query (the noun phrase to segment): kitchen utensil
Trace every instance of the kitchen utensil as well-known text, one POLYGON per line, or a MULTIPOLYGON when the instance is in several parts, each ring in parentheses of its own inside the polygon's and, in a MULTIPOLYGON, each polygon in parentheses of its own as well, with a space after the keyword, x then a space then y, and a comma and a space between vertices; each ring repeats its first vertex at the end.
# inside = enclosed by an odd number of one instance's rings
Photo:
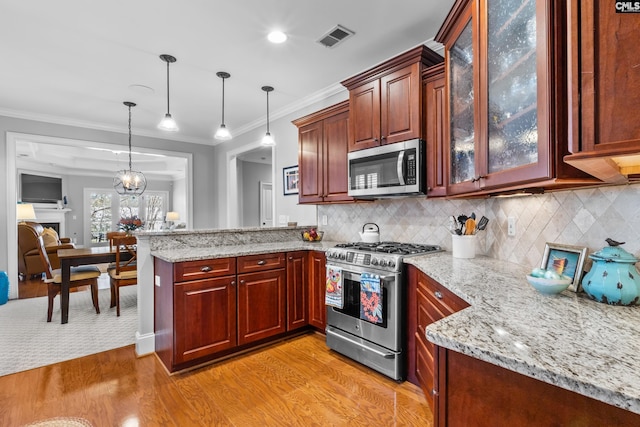
POLYGON ((476 226, 476 229, 479 230, 484 230, 486 227, 489 221, 485 216, 482 216, 478 222, 476 226))
POLYGON ((363 242, 368 243, 376 243, 380 242, 380 230, 378 225, 374 223, 364 223, 362 230, 359 234, 363 242))
POLYGON ((588 296, 594 300, 612 305, 637 305, 640 301, 640 275, 634 264, 639 260, 621 247, 620 243, 607 238, 609 244, 615 244, 615 246, 608 246, 588 256, 594 261, 591 268, 581 281, 583 289, 588 296))
POLYGON ((475 234, 476 230, 476 223, 474 219, 470 218, 468 218, 465 222, 465 229, 464 234, 467 235, 471 235, 475 234))

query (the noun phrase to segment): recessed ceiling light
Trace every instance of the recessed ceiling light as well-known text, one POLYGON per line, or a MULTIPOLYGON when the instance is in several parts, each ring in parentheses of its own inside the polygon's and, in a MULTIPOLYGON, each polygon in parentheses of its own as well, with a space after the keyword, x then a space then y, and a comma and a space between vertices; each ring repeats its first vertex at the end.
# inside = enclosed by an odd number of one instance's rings
POLYGON ((271 31, 273 32, 269 33, 267 37, 270 42, 278 44, 285 42, 287 39, 287 35, 284 33, 280 31, 271 31))

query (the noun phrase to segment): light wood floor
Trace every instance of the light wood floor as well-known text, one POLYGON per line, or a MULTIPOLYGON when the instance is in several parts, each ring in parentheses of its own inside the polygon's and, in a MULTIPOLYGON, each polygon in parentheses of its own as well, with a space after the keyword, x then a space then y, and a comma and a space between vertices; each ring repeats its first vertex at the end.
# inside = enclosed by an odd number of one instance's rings
POLYGON ((133 346, 126 347, 20 373, 0 377, 0 426, 14 426, 54 417, 82 417, 96 426, 369 426, 432 426, 432 415, 421 390, 413 384, 405 382, 399 384, 328 349, 321 334, 308 334, 192 371, 169 376, 155 355, 136 358, 133 346))

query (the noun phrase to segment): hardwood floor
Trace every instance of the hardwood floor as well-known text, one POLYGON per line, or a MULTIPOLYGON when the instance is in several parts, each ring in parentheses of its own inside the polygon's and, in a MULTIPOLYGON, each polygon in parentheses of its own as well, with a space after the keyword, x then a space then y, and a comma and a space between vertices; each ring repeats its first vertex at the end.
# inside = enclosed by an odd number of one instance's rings
POLYGON ((37 276, 33 278, 29 277, 24 280, 18 282, 18 299, 36 298, 35 297, 47 296, 47 285, 43 282, 41 278, 37 276))
POLYGON ((0 426, 14 426, 54 417, 79 417, 87 419, 95 426, 295 426, 432 426, 432 415, 420 388, 406 381, 399 384, 328 349, 321 334, 308 334, 221 362, 184 373, 169 375, 155 355, 136 358, 133 346, 126 347, 20 373, 0 377, 0 426))

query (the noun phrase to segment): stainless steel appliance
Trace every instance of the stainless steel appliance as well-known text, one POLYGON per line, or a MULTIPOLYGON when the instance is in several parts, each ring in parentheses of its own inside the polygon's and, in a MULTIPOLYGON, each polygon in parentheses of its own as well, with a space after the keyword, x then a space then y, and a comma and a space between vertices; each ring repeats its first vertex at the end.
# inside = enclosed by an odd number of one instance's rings
POLYGON ((425 146, 424 141, 417 139, 407 141, 379 146, 348 153, 349 186, 348 191, 349 196, 365 198, 414 195, 425 194, 425 146))
POLYGON ((396 380, 404 380, 406 376, 406 282, 403 272, 403 257, 424 254, 443 250, 437 245, 406 244, 394 242, 368 243, 359 242, 340 244, 326 252, 327 265, 328 269, 336 267, 342 271, 343 308, 327 306, 326 343, 330 348, 396 380), (376 323, 361 319, 361 276, 366 273, 378 276, 381 284, 382 322, 376 323))

